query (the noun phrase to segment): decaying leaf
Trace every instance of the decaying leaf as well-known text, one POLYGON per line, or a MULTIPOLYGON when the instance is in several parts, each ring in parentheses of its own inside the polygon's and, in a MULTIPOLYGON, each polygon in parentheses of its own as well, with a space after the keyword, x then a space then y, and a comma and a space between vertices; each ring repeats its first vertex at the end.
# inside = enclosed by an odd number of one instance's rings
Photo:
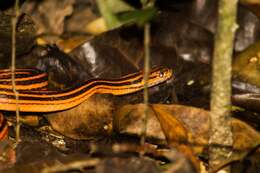
MULTIPOLYGON (((200 170, 200 164, 197 158, 194 154, 193 148, 190 146, 189 141, 191 141, 192 135, 185 127, 182 121, 178 120, 178 119, 171 110, 164 105, 155 105, 153 106, 152 106, 159 121, 165 135, 167 139, 168 144, 172 147, 176 148, 187 156, 192 162, 197 169, 198 170, 200 170)), ((179 111, 179 113, 185 112, 185 107, 183 107, 184 112, 179 111)), ((192 111, 189 113, 192 114, 192 111)))
MULTIPOLYGON (((113 129, 117 132, 121 133, 122 134, 136 135, 140 136, 142 132, 143 123, 142 118, 144 110, 144 108, 142 104, 138 104, 140 105, 126 105, 116 110, 115 115, 113 121, 113 129)), ((158 120, 151 109, 149 111, 147 122, 147 132, 146 134, 147 138, 156 139, 160 140, 162 142, 166 140, 165 136, 158 120)))
MULTIPOLYGON (((160 123, 161 129, 166 137, 168 144, 175 147, 183 152, 191 158, 193 158, 193 152, 196 154, 202 154, 203 150, 207 150, 208 146, 209 126, 209 116, 210 112, 202 109, 191 107, 179 105, 169 105, 155 104, 150 106, 148 122, 153 118, 150 117, 156 116, 160 123)), ((233 152, 230 158, 234 160, 240 157, 251 149, 256 145, 260 143, 260 134, 251 127, 245 123, 237 119, 232 119, 232 125, 234 141, 233 152)), ((121 108, 115 115, 115 119, 114 128, 120 133, 135 133, 136 135, 140 135, 140 130, 142 126, 140 123, 143 113, 141 110, 143 110, 143 104, 139 104, 137 105, 127 105, 121 108)), ((158 129, 154 135, 158 137, 158 134, 162 132, 158 129)), ((148 123, 148 129, 147 134, 152 134, 149 131, 151 124, 148 123)))
POLYGON ((97 137, 100 137, 111 134, 112 122, 112 112, 114 108, 113 102, 111 102, 111 98, 104 95, 93 95, 83 103, 72 109, 66 111, 54 113, 46 115, 46 117, 51 125, 53 129, 65 136, 75 139, 89 139, 97 137))
POLYGON ((76 36, 68 39, 61 39, 57 41, 57 46, 66 53, 68 53, 74 49, 75 48, 87 41, 87 38, 82 36, 78 36, 77 38, 76 36))
POLYGON ((237 149, 238 153, 244 153, 245 150, 248 151, 258 144, 260 143, 260 134, 251 127, 245 123, 237 119, 233 119, 232 122, 233 135, 234 141, 234 145, 233 147, 235 151, 235 154, 237 149))
MULTIPOLYGON (((195 146, 202 146, 207 145, 208 137, 209 122, 208 117, 208 112, 204 110, 185 106, 175 105, 162 105, 156 104, 152 106, 153 110, 149 109, 149 114, 147 128, 147 137, 159 138, 160 139, 166 139, 161 137, 161 133, 165 134, 166 137, 172 141, 185 143, 188 142, 195 146), (152 129, 152 131, 149 130, 152 129)), ((137 105, 128 105, 124 106, 117 111, 116 110, 114 121, 114 129, 120 133, 124 133, 140 135, 141 133, 142 124, 143 104, 139 104, 137 105)), ((202 152, 201 147, 197 152, 202 152)))
MULTIPOLYGON (((163 132, 166 137, 168 144, 176 148, 181 151, 192 160, 193 164, 199 169, 199 163, 195 156, 191 147, 187 145, 190 134, 184 126, 184 124, 175 117, 169 110, 165 105, 151 105, 150 107, 148 120, 147 127, 147 136, 148 138, 152 136, 157 139, 162 132, 163 132), (156 130, 152 127, 157 127, 156 130), (159 126, 158 124, 159 121, 159 126)), ((143 123, 142 119, 143 113, 143 103, 138 105, 128 105, 124 107, 115 115, 114 124, 115 129, 121 133, 133 133, 139 135, 141 134, 143 123)))
POLYGON ((16 161, 16 153, 14 149, 14 142, 10 140, 6 139, 7 140, 0 141, 0 173, 1 171, 1 170, 9 167, 13 166, 13 165, 16 161))
POLYGON ((75 0, 66 0, 62 1, 56 0, 45 0, 38 4, 38 2, 36 3, 28 4, 24 7, 24 11, 31 15, 36 24, 37 28, 38 26, 37 32, 38 34, 47 33, 55 34, 59 35, 63 33, 64 29, 64 18, 72 14, 73 10, 73 5, 75 2, 75 0))

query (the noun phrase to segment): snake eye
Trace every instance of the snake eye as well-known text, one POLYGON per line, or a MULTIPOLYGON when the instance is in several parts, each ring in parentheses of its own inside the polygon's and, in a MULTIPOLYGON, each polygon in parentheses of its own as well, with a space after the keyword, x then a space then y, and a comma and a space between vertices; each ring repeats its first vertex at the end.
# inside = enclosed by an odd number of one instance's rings
POLYGON ((165 74, 162 70, 159 74, 159 77, 162 77, 160 78, 164 77, 165 74))

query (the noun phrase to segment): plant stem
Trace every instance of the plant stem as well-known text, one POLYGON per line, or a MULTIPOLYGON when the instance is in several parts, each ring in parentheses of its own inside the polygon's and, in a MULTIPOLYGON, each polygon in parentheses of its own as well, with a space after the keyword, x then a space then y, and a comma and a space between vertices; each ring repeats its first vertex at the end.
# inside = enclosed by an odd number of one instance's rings
POLYGON ((150 25, 148 22, 144 27, 144 55, 145 53, 144 62, 144 78, 143 76, 144 84, 144 112, 143 123, 142 136, 141 141, 141 145, 144 145, 145 141, 147 126, 147 122, 149 107, 149 101, 148 84, 148 80, 150 69, 150 25))
POLYGON ((214 169, 214 166, 219 164, 221 160, 226 159, 230 156, 231 152, 231 148, 233 144, 233 140, 232 133, 230 117, 231 103, 231 66, 232 60, 233 44, 235 32, 237 28, 236 20, 237 6, 237 0, 219 0, 218 20, 218 24, 217 31, 215 38, 215 43, 213 63, 212 81, 211 102, 210 130, 210 137, 209 141, 210 147, 210 168, 214 169), (217 146, 226 146, 224 147, 215 147, 217 146))
POLYGON ((18 92, 16 89, 15 77, 15 73, 16 55, 16 34, 17 22, 19 15, 19 0, 17 0, 15 1, 14 10, 14 15, 12 18, 12 52, 11 67, 12 77, 11 75, 12 81, 12 89, 15 95, 16 103, 16 142, 19 143, 20 141, 20 123, 19 106, 18 102, 19 100, 18 92))
MULTIPOLYGON (((148 23, 147 22, 144 26, 144 78, 143 76, 144 84, 144 109, 143 124, 143 128, 141 133, 142 133, 141 137, 141 141, 140 142, 142 146, 143 144, 144 146, 145 142, 147 127, 147 122, 149 107, 149 101, 148 84, 148 80, 150 69, 150 24, 148 23)), ((144 9, 148 7, 154 6, 155 1, 153 0, 142 0, 141 2, 143 6, 143 10, 144 9)))

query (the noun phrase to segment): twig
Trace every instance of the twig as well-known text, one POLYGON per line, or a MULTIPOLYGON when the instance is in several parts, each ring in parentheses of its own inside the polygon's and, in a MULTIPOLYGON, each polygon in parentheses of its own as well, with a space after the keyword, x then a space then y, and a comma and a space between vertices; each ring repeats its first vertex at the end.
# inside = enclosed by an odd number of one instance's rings
POLYGON ((19 106, 18 102, 19 100, 18 92, 16 89, 15 77, 15 73, 16 49, 16 34, 17 22, 19 15, 19 0, 17 0, 15 1, 14 10, 14 15, 12 18, 12 51, 11 68, 12 76, 11 74, 12 82, 12 88, 15 95, 16 103, 16 142, 19 143, 20 141, 20 123, 19 106))
POLYGON ((42 170, 41 172, 43 173, 47 173, 62 172, 68 171, 74 169, 78 170, 82 170, 84 168, 89 167, 93 167, 97 165, 100 161, 99 159, 90 159, 86 160, 81 160, 68 163, 64 164, 57 162, 52 166, 47 167, 42 170))
POLYGON ((144 108, 143 125, 141 141, 141 145, 144 145, 146 136, 147 126, 147 122, 149 107, 148 105, 149 103, 148 83, 148 80, 150 68, 150 25, 148 22, 144 27, 144 55, 145 53, 144 62, 144 78, 143 76, 144 84, 144 108))
MULTIPOLYGON (((145 144, 146 133, 147 129, 147 122, 149 107, 149 100, 148 85, 148 81, 150 69, 150 24, 148 23, 147 22, 144 26, 144 78, 143 76, 144 84, 144 109, 143 124, 143 128, 141 134, 141 139, 140 144, 143 145, 145 144)), ((154 6, 155 1, 153 0, 141 0, 141 1, 143 8, 154 6)))

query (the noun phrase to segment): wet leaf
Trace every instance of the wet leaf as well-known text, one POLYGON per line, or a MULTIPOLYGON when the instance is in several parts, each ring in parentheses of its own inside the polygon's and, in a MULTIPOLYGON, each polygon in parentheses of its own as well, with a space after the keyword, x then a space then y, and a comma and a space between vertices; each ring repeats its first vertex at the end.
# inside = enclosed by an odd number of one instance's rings
MULTIPOLYGON (((129 58, 125 56, 126 55, 121 52, 127 53, 116 48, 111 44, 110 43, 105 41, 105 40, 102 41, 103 36, 99 36, 100 40, 98 38, 90 41, 86 42, 72 51, 70 53, 71 57, 78 62, 79 62, 76 68, 81 67, 82 69, 80 73, 83 73, 83 71, 90 73, 92 76, 92 78, 118 78, 124 75, 138 71, 137 70, 137 68, 129 62, 129 58)), ((114 39, 118 39, 116 38, 114 37, 114 39)), ((85 80, 87 79, 86 77, 85 80)))
POLYGON ((232 95, 232 100, 233 104, 240 106, 247 109, 248 110, 254 111, 256 112, 260 112, 260 94, 248 93, 246 94, 236 94, 232 95))
MULTIPOLYGON (((248 9, 249 5, 246 7, 244 7, 244 3, 242 3, 243 5, 239 4, 238 3, 237 14, 237 24, 240 26, 237 29, 235 38, 234 47, 235 52, 240 52, 256 41, 259 40, 259 35, 260 23, 258 18, 253 12, 248 9)), ((218 0, 212 0, 208 1, 193 1, 187 5, 188 7, 188 11, 187 8, 183 8, 183 13, 186 18, 188 15, 188 19, 194 23, 198 24, 209 30, 213 33, 217 32, 216 31, 218 7, 218 0)), ((240 0, 243 1, 249 1, 247 0, 240 0)), ((259 9, 258 12, 259 14, 259 9)))

